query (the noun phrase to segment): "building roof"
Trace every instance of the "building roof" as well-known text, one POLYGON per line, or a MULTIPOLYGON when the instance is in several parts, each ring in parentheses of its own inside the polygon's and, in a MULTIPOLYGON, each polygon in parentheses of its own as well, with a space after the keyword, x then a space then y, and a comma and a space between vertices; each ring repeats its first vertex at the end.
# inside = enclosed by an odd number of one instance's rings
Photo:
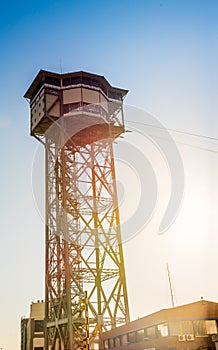
POLYGON ((104 333, 103 337, 106 338, 109 336, 114 336, 120 333, 120 334, 138 329, 159 323, 166 322, 167 320, 196 319, 218 319, 218 303, 210 301, 205 300, 201 300, 195 302, 174 307, 159 310, 153 313, 137 319, 130 322, 126 324, 113 329, 104 333))
POLYGON ((39 72, 26 92, 24 96, 25 98, 30 99, 34 96, 35 91, 39 89, 36 88, 45 81, 45 77, 55 78, 58 79, 62 79, 74 77, 82 77, 94 79, 98 80, 105 88, 115 92, 120 92, 123 98, 128 92, 128 90, 123 89, 111 86, 104 76, 99 75, 83 71, 72 72, 68 73, 57 73, 44 70, 40 70, 39 72))

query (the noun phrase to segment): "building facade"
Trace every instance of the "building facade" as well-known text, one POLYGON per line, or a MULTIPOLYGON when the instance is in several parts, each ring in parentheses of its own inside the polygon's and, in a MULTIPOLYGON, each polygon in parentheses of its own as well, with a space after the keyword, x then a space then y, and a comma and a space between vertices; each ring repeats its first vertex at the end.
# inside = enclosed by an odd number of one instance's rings
POLYGON ((44 312, 45 305, 43 301, 38 301, 36 302, 31 304, 30 309, 30 314, 29 318, 22 318, 21 321, 21 350, 44 350, 44 324, 45 310, 44 312))
POLYGON ((114 329, 103 334, 103 340, 102 349, 121 350, 171 350, 189 350, 218 349, 218 337, 216 336, 218 332, 218 303, 201 300, 200 301, 172 308, 161 310, 152 314, 131 322, 125 325, 114 329))

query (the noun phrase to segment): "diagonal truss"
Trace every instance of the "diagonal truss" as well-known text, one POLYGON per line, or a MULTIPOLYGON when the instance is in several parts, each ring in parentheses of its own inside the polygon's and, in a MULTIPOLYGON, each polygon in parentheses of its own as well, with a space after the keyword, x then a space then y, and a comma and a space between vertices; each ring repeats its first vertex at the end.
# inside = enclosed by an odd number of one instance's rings
POLYGON ((64 345, 64 349, 76 349, 75 343, 79 338, 78 332, 84 324, 84 317, 81 311, 79 300, 84 291, 88 291, 89 301, 89 322, 94 335, 100 330, 106 330, 128 321, 129 317, 125 275, 119 221, 112 142, 112 139, 102 140, 83 146, 76 146, 72 141, 66 143, 60 150, 52 139, 46 139, 47 189, 47 232, 46 236, 47 258, 46 278, 47 320, 48 340, 52 350, 59 341, 64 345))

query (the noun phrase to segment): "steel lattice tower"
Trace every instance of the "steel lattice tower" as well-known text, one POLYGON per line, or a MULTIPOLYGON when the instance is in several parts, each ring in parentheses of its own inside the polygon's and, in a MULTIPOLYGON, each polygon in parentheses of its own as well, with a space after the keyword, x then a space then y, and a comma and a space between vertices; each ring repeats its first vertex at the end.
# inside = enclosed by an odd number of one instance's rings
POLYGON ((81 336, 86 340, 84 348, 88 348, 87 334, 83 335, 85 327, 89 323, 91 337, 100 336, 102 331, 107 330, 129 321, 129 313, 118 205, 115 176, 113 149, 113 141, 124 132, 123 99, 128 90, 119 89, 111 86, 103 76, 82 72, 59 74, 41 70, 36 77, 24 96, 30 100, 31 116, 31 135, 44 144, 45 150, 46 185, 46 251, 45 293, 46 317, 46 349, 53 350, 73 350, 81 347, 81 336), (81 304, 84 294, 89 296, 87 300, 89 322, 81 304))

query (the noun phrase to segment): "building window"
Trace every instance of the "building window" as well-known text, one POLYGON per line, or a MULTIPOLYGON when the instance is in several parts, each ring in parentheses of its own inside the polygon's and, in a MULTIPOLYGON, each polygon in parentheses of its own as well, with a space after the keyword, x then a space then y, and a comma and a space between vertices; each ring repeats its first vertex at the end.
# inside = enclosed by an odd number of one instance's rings
POLYGON ((137 330, 136 335, 136 340, 137 342, 141 342, 144 341, 144 336, 145 338, 144 333, 144 329, 140 329, 142 330, 137 330))
POLYGON ((35 320, 35 326, 34 331, 37 332, 43 332, 44 330, 44 321, 42 320, 35 320))
POLYGON ((66 86, 71 85, 71 78, 63 78, 63 86, 66 86))
POLYGON ((101 85, 100 88, 104 93, 106 95, 107 95, 107 91, 104 86, 105 85, 101 85))
POLYGON ((122 101, 122 97, 121 93, 117 93, 112 91, 110 91, 109 90, 108 95, 109 98, 117 100, 122 101))
POLYGON ((169 324, 169 330, 168 335, 172 336, 176 336, 184 334, 192 334, 194 333, 193 324, 191 320, 186 320, 182 321, 170 321, 169 324))
POLYGON ((206 335, 206 329, 204 320, 195 320, 193 321, 194 331, 196 336, 202 336, 206 335))
POLYGON ((72 77, 71 80, 71 84, 74 85, 81 84, 81 76, 77 76, 79 77, 72 77))
POLYGON ((92 81, 92 85, 96 87, 99 87, 99 81, 94 79, 92 81))
POLYGON ((127 345, 128 341, 127 338, 127 334, 123 334, 121 337, 121 344, 122 346, 127 345))
POLYGON ((129 333, 128 334, 128 342, 131 343, 135 343, 136 339, 135 332, 131 332, 129 333))
POLYGON ((87 85, 91 85, 91 80, 89 78, 83 77, 82 78, 82 84, 87 85))
POLYGON ((107 338, 104 342, 104 349, 109 349, 108 340, 107 338))
POLYGON ((184 320, 186 321, 181 321, 180 324, 181 333, 179 334, 192 334, 194 333, 193 328, 193 326, 192 321, 188 320, 184 320))
POLYGON ((120 347, 121 343, 120 345, 120 337, 116 337, 115 340, 115 347, 120 347))
POLYGON ((109 341, 109 347, 110 349, 114 348, 114 338, 110 338, 109 341))
POLYGON ((49 76, 45 76, 45 83, 50 84, 48 85, 60 86, 60 79, 53 77, 49 76))
POLYGON ((158 325, 157 324, 157 328, 158 336, 165 337, 169 335, 168 332, 168 325, 167 323, 163 323, 158 325))
POLYGON ((209 334, 217 334, 217 328, 216 321, 214 320, 205 320, 206 333, 209 334))
POLYGON ((155 326, 150 327, 146 328, 146 334, 147 338, 152 339, 156 337, 156 331, 155 326))
POLYGON ((177 321, 170 321, 169 324, 169 332, 170 336, 179 336, 177 335, 181 334, 180 323, 177 321))

